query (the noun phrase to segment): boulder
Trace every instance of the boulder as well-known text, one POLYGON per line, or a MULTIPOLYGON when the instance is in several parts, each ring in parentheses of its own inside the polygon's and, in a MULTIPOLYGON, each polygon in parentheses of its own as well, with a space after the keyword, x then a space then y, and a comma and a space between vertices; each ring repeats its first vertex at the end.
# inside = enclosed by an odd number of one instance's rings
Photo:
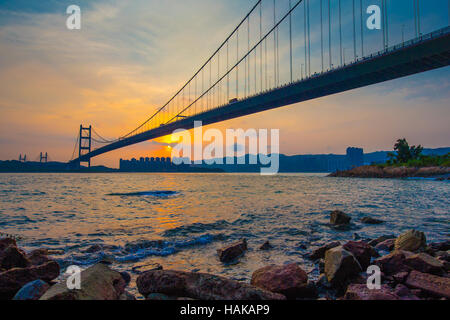
POLYGON ((161 270, 164 268, 158 263, 137 263, 139 264, 135 264, 132 268, 132 271, 135 273, 140 274, 147 271, 156 270, 161 270))
POLYGON ((11 238, 1 238, 0 241, 0 252, 6 248, 6 247, 11 246, 17 247, 17 245, 15 239, 11 238))
POLYGON ((13 299, 14 300, 37 300, 49 289, 50 285, 42 280, 38 279, 38 280, 33 281, 26 284, 17 292, 13 299))
POLYGON ((416 230, 409 230, 398 237, 395 241, 395 250, 402 250, 414 252, 425 249, 426 245, 426 238, 424 233, 416 230))
POLYGON ((81 289, 72 290, 67 288, 67 286, 65 282, 53 285, 39 300, 118 300, 125 290, 126 283, 122 275, 118 272, 111 269, 105 264, 99 263, 81 272, 81 289))
POLYGON ((43 280, 47 282, 51 281, 59 276, 60 268, 57 262, 53 261, 50 261, 46 263, 38 266, 33 266, 25 268, 13 268, 0 273, 0 297, 7 297, 11 298, 26 284, 32 281, 39 279, 43 280))
POLYGON ((239 241, 217 250, 218 255, 221 262, 225 263, 229 263, 234 261, 243 255, 247 249, 247 243, 246 239, 243 239, 239 241))
POLYGON ((313 260, 321 259, 325 257, 325 252, 330 249, 340 246, 342 244, 338 241, 334 241, 318 248, 314 249, 310 255, 309 256, 310 259, 313 260))
POLYGON ((350 284, 348 287, 346 292, 344 296, 344 300, 400 300, 400 297, 393 292, 391 288, 387 285, 381 285, 381 289, 374 289, 372 290, 368 288, 366 284, 350 284))
POLYGON ((362 241, 350 241, 343 245, 344 249, 352 253, 358 261, 360 265, 363 270, 366 270, 367 268, 370 264, 371 258, 374 257, 378 256, 377 252, 369 245, 366 243, 362 241))
POLYGON ((1 268, 7 270, 13 268, 23 268, 28 267, 30 263, 26 257, 26 256, 24 252, 13 245, 9 245, 9 246, 4 247, 2 251, 0 253, 0 264, 1 268))
POLYGON ((269 243, 271 242, 267 241, 265 242, 261 245, 259 249, 262 250, 269 250, 273 248, 273 246, 269 243))
POLYGON ((446 251, 450 250, 450 240, 447 240, 447 241, 436 243, 431 243, 429 246, 435 251, 446 251))
POLYGON ((384 235, 370 241, 367 243, 373 247, 374 247, 378 244, 384 241, 390 239, 394 239, 395 241, 396 237, 393 235, 384 235))
POLYGON ((419 254, 414 254, 407 257, 406 258, 404 263, 413 269, 421 272, 434 274, 439 275, 443 274, 444 270, 444 264, 439 260, 425 253, 417 253, 419 254))
POLYGON ((48 257, 48 250, 46 249, 36 249, 27 254, 27 257, 29 261, 30 261, 32 265, 38 265, 43 264, 51 260, 48 257))
POLYGON ((450 278, 436 276, 431 274, 423 273, 414 270, 410 272, 410 273, 406 280, 405 284, 409 287, 422 290, 433 296, 438 297, 442 297, 450 299, 450 278))
POLYGON ((136 300, 136 297, 132 294, 127 291, 125 291, 119 296, 119 300, 130 301, 136 300))
POLYGON ((325 273, 329 282, 334 286, 339 287, 343 286, 350 278, 357 275, 362 269, 359 263, 352 253, 346 250, 341 246, 339 246, 326 251, 325 256, 325 273))
POLYGON ((411 269, 405 263, 406 257, 412 255, 412 253, 405 251, 399 250, 395 250, 389 254, 378 259, 373 262, 379 266, 381 270, 384 274, 389 275, 396 274, 400 272, 407 272, 411 269))
POLYGON ((143 273, 138 277, 136 282, 139 292, 146 297, 152 293, 161 293, 168 296, 185 297, 202 300, 284 300, 286 296, 275 293, 241 282, 214 275, 202 273, 187 272, 171 270, 153 270, 143 273))
POLYGON ((289 299, 314 297, 308 285, 308 277, 305 271, 295 263, 284 265, 272 265, 261 268, 257 270, 252 274, 251 283, 253 285, 272 292, 283 294, 289 299))
POLYGON ((352 218, 343 212, 338 210, 334 210, 336 211, 331 212, 330 217, 330 224, 335 225, 345 225, 350 223, 351 219, 352 218))
POLYGON ((388 251, 392 251, 394 249, 395 245, 395 239, 387 239, 377 244, 375 247, 376 250, 388 251))
POLYGON ((385 222, 383 220, 377 219, 370 217, 363 217, 361 220, 362 223, 367 224, 371 224, 375 225, 376 224, 381 224, 385 222))
POLYGON ((413 294, 409 288, 402 284, 398 284, 395 288, 393 292, 403 300, 420 300, 418 297, 413 294))

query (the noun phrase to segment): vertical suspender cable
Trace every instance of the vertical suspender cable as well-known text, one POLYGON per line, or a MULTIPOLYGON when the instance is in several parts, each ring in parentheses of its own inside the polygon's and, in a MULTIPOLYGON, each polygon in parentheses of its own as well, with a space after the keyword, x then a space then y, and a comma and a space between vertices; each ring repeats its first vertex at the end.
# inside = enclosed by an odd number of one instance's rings
POLYGON ((418 32, 417 15, 417 0, 414 0, 413 4, 414 18, 415 34, 416 37, 418 37, 418 32))
MULTIPOLYGON (((275 88, 276 80, 276 76, 277 72, 276 67, 277 67, 276 58, 276 30, 273 30, 274 36, 274 73, 274 86, 275 88)), ((274 26, 276 26, 276 0, 273 0, 273 6, 274 4, 273 13, 274 26)))
POLYGON ((360 30, 361 36, 361 57, 364 57, 364 31, 363 14, 363 9, 362 0, 360 0, 360 18, 361 32, 360 30))
POLYGON ((305 52, 304 56, 305 72, 305 77, 306 79, 307 71, 307 23, 306 18, 307 20, 306 9, 306 2, 304 1, 304 38, 304 46, 305 52))
POLYGON ((418 29, 418 36, 421 36, 421 27, 420 10, 420 0, 417 0, 417 19, 418 23, 417 21, 418 29))
POLYGON ((357 57, 356 46, 356 24, 355 7, 355 0, 352 1, 353 9, 353 37, 354 55, 354 59, 355 61, 357 57))
MULTIPOLYGON (((292 17, 290 13, 289 15, 289 30, 290 44, 289 42, 290 48, 290 80, 291 84, 293 80, 293 72, 292 67, 293 69, 292 52, 292 17)), ((291 0, 289 0, 289 9, 290 11, 292 7, 291 0)))
POLYGON ((342 40, 342 27, 341 10, 341 0, 338 0, 339 10, 339 33, 340 51, 340 61, 341 67, 343 64, 343 57, 342 40))
POLYGON ((328 0, 328 16, 329 34, 329 61, 330 69, 332 69, 332 60, 331 43, 331 2, 332 1, 328 0))
POLYGON ((310 58, 311 54, 310 52, 311 48, 310 31, 310 13, 309 4, 309 0, 306 0, 307 6, 307 16, 308 34, 308 74, 310 77, 311 73, 311 63, 310 58))
POLYGON ((324 62, 323 45, 323 0, 320 0, 320 19, 321 29, 320 27, 321 33, 321 67, 323 73, 324 67, 324 62))
MULTIPOLYGON (((263 63, 262 42, 260 45, 260 86, 261 92, 263 89, 263 63)), ((260 4, 260 12, 259 10, 260 18, 260 42, 262 38, 262 1, 260 4)))

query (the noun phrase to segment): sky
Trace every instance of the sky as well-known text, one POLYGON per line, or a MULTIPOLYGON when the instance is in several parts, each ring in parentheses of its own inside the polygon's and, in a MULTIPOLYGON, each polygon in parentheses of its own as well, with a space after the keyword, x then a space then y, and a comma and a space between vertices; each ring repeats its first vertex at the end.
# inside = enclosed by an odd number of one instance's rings
MULTIPOLYGON (((35 160, 41 152, 48 152, 51 160, 66 161, 71 158, 80 124, 93 126, 98 133, 107 138, 116 138, 132 130, 169 99, 214 51, 254 4, 255 0, 135 0, 131 1, 105 0, 94 1, 78 0, 62 1, 0 0, 0 160, 18 159, 19 154, 27 154, 28 159, 35 160), (81 7, 82 30, 67 30, 66 25, 66 8, 73 3, 81 7)), ((229 128, 251 128, 280 129, 280 152, 285 154, 344 153, 348 146, 362 147, 366 151, 391 150, 396 139, 404 137, 413 144, 420 144, 429 148, 450 146, 450 71, 449 67, 421 74, 239 118, 208 126, 222 130, 229 128)), ((93 164, 117 167, 120 158, 147 156, 170 156, 170 150, 158 139, 117 150, 93 159, 93 164)), ((425 33, 448 25, 448 3, 443 0, 436 0, 431 4, 422 4, 422 28, 425 33)), ((390 41, 398 41, 399 37, 411 37, 414 31, 409 12, 401 6, 412 1, 398 0, 391 8, 392 29, 390 41)), ((312 25, 313 39, 317 39, 317 28, 312 25)), ((378 41, 379 34, 372 34, 374 41, 378 41)), ((278 0, 283 6, 287 5, 287 0, 278 0)), ((299 23, 298 16, 293 23, 299 23)))

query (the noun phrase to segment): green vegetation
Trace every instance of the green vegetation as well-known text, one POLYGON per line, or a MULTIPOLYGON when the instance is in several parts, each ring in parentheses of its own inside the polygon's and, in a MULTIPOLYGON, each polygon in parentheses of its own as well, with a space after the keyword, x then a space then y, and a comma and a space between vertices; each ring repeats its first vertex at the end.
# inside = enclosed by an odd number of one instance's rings
POLYGON ((434 166, 441 167, 450 167, 450 153, 440 156, 427 156, 422 154, 423 148, 421 145, 416 146, 409 146, 408 142, 404 139, 398 139, 394 147, 395 152, 388 153, 389 160, 384 164, 378 166, 383 167, 388 167, 392 166, 399 167, 403 166, 408 167, 430 167, 434 166))

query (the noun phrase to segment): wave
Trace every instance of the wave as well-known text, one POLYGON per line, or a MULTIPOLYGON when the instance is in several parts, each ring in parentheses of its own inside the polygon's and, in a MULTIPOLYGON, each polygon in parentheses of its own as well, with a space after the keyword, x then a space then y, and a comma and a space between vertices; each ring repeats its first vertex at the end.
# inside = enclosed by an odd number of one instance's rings
POLYGON ((145 196, 162 197, 166 197, 173 196, 179 194, 177 191, 163 190, 157 190, 153 191, 144 191, 140 192, 120 193, 112 193, 106 195, 108 196, 145 196))

